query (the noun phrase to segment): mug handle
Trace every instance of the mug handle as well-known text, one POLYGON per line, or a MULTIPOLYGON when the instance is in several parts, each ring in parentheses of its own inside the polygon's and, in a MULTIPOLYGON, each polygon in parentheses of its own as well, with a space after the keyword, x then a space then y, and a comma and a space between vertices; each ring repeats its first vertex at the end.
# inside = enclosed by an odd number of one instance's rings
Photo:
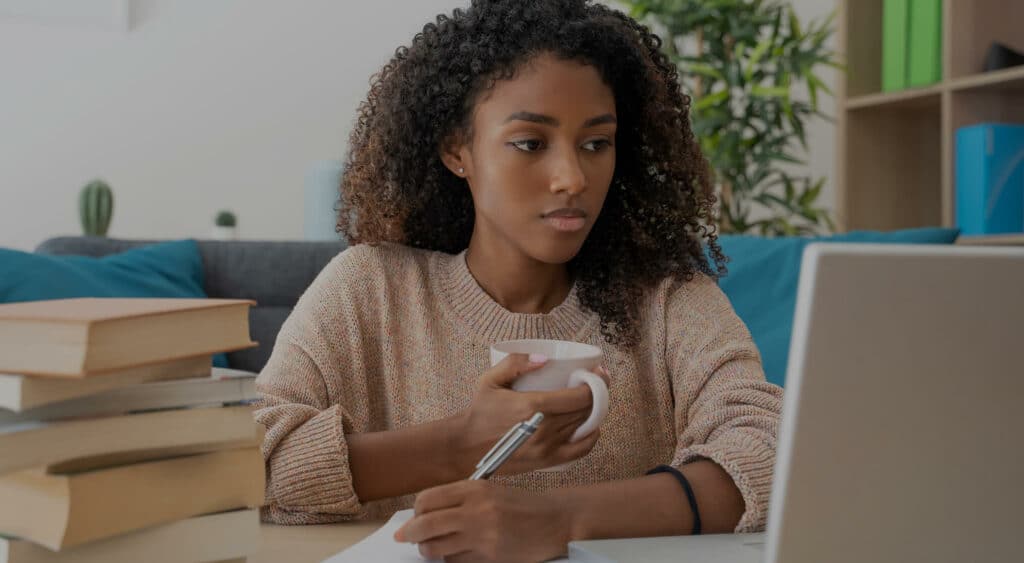
POLYGON ((608 392, 607 385, 601 377, 589 371, 579 369, 571 373, 568 384, 569 388, 577 387, 584 384, 590 387, 593 403, 590 415, 577 429, 571 437, 569 442, 575 442, 588 435, 598 428, 606 416, 608 408, 608 392))

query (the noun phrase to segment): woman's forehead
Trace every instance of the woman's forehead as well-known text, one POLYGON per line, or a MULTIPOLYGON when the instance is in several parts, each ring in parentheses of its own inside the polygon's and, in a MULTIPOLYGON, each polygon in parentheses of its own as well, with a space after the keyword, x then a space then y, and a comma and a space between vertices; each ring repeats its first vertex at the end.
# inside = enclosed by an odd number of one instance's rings
POLYGON ((552 117, 561 122, 584 121, 598 115, 615 113, 615 99, 612 90, 603 80, 597 68, 576 61, 560 59, 550 55, 541 55, 521 65, 510 79, 497 81, 478 101, 475 114, 490 123, 497 121, 503 122, 514 114, 523 112, 552 117))

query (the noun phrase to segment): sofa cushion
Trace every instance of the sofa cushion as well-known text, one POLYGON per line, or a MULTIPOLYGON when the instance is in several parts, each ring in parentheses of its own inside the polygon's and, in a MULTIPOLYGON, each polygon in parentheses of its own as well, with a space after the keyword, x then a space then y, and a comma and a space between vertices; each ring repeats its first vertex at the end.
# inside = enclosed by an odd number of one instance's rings
MULTIPOLYGON (((203 265, 196 240, 179 240, 144 246, 100 258, 83 256, 54 256, 0 248, 0 303, 84 297, 150 297, 173 298, 205 298, 203 265)), ((214 365, 227 368, 227 358, 223 353, 214 356, 214 365)))
POLYGON ((890 232, 857 231, 838 235, 809 238, 797 237, 768 238, 742 235, 721 235, 719 241, 725 254, 729 257, 728 274, 721 279, 720 286, 729 298, 741 319, 746 323, 761 354, 767 379, 782 386, 785 378, 803 248, 810 242, 857 243, 949 244, 954 242, 958 234, 957 229, 935 228, 921 228, 890 232))
MULTIPOLYGON (((226 241, 198 240, 198 247, 202 260, 205 294, 213 298, 252 299, 258 304, 250 310, 250 337, 259 343, 258 347, 227 353, 231 368, 260 372, 271 353, 279 330, 300 296, 329 261, 346 247, 344 241, 274 241, 232 240, 226 241)), ((52 255, 75 255, 99 257, 153 244, 154 240, 127 240, 102 237, 55 237, 42 242, 36 249, 36 253, 52 255)))

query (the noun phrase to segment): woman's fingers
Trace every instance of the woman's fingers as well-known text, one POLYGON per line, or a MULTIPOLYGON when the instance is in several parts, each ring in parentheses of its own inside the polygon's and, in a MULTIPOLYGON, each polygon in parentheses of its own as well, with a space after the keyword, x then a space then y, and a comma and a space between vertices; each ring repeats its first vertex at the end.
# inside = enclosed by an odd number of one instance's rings
POLYGON ((577 387, 549 391, 531 391, 522 393, 538 411, 543 412, 546 417, 556 415, 585 411, 589 411, 592 405, 592 396, 589 386, 582 385, 577 387))
POLYGON ((414 511, 417 516, 444 509, 460 506, 465 500, 470 481, 456 481, 456 482, 431 488, 423 491, 417 495, 414 505, 414 511))
POLYGON ((547 358, 539 355, 510 354, 492 368, 485 372, 481 383, 487 383, 494 387, 509 387, 520 375, 539 369, 545 365, 547 358))
POLYGON ((441 538, 456 533, 462 529, 461 507, 453 507, 417 515, 404 524, 395 534, 396 541, 412 543, 421 543, 441 538))
POLYGON ((453 557, 463 553, 467 553, 471 547, 471 543, 466 534, 458 533, 454 533, 418 544, 418 548, 420 555, 426 559, 437 560, 444 559, 448 562, 453 557))
POLYGON ((558 455, 562 457, 565 461, 572 461, 584 456, 590 452, 596 444, 599 438, 600 430, 598 429, 575 442, 568 442, 559 448, 558 455))

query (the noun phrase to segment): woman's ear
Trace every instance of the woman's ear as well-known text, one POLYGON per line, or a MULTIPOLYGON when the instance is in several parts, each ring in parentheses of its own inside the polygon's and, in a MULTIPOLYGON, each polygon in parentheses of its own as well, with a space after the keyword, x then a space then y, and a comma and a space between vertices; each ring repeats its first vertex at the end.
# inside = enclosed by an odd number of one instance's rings
POLYGON ((461 139, 461 135, 456 134, 446 138, 442 144, 439 151, 442 161, 447 168, 455 175, 465 179, 470 175, 471 171, 469 164, 470 159, 468 149, 465 144, 461 139))

